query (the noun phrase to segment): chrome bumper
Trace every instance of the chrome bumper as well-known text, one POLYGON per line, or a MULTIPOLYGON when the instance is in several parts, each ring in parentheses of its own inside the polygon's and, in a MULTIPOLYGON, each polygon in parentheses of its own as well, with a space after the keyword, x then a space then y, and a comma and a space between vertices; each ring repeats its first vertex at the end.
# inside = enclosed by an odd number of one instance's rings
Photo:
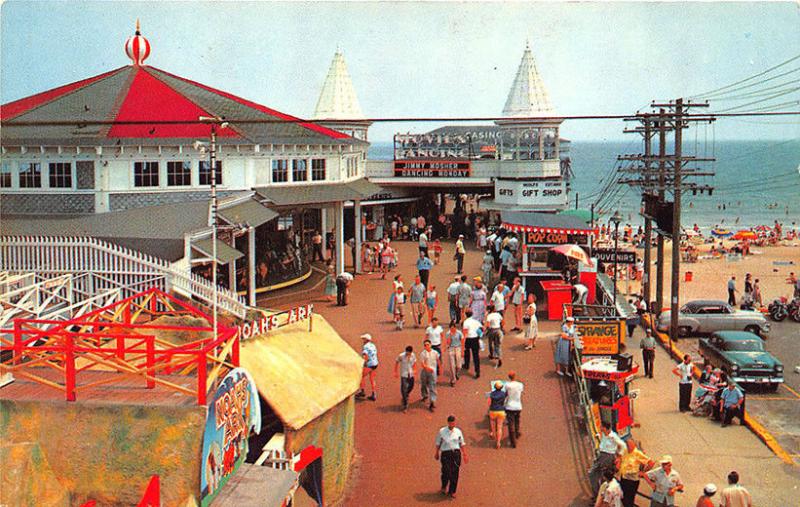
POLYGON ((781 377, 765 377, 743 376, 733 376, 732 378, 735 382, 740 383, 765 384, 783 383, 785 378, 781 377))

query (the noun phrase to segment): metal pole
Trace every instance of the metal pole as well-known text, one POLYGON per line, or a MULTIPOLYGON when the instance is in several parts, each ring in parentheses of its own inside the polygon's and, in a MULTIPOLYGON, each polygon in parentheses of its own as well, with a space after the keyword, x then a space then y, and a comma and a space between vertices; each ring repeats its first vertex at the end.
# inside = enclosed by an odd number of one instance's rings
POLYGON ((613 296, 613 303, 616 315, 617 292, 618 270, 618 237, 619 221, 615 221, 615 230, 614 253, 614 273, 613 296))
POLYGON ((575 199, 575 209, 577 210, 579 206, 579 194, 580 193, 576 192, 575 199))
MULTIPOLYGON (((652 256, 651 251, 652 225, 652 220, 649 218, 645 218, 644 257, 644 269, 642 283, 642 295, 649 312, 651 301, 651 285, 650 281, 652 256)), ((645 135, 644 139, 645 143, 645 157, 649 157, 652 151, 651 144, 652 126, 648 115, 645 115, 645 120, 644 125, 645 135)), ((650 180, 650 167, 649 158, 645 158, 645 170, 647 175, 647 179, 650 180)), ((649 192, 649 188, 645 191, 649 192)))
MULTIPOLYGON (((665 163, 664 159, 666 156, 666 138, 667 126, 665 122, 665 110, 661 107, 659 115, 659 159, 658 182, 658 188, 659 204, 664 203, 665 193, 665 163)), ((656 284, 656 305, 655 314, 660 313, 663 307, 664 265, 664 236, 661 234, 657 234, 657 261, 656 284)))
POLYGON ((680 97, 676 102, 674 125, 675 129, 674 168, 673 196, 672 235, 672 256, 671 301, 670 341, 674 340, 678 331, 678 322, 680 263, 680 237, 681 215, 682 156, 683 101, 680 97))
POLYGON ((213 339, 216 343, 217 337, 218 304, 217 283, 217 207, 218 207, 216 186, 217 180, 216 170, 215 166, 216 162, 216 125, 212 123, 211 128, 210 158, 211 196, 212 246, 212 283, 213 287, 212 318, 212 327, 213 339))

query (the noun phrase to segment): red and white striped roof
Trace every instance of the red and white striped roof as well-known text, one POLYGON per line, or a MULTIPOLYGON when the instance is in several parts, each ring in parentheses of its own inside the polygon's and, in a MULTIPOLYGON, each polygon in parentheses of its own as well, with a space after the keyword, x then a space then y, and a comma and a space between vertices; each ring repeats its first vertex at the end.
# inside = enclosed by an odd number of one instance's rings
POLYGON ((574 229, 554 227, 527 226, 503 222, 502 227, 509 231, 520 232, 537 232, 562 234, 583 235, 588 235, 595 236, 597 232, 596 229, 592 229, 588 228, 584 229, 574 229))

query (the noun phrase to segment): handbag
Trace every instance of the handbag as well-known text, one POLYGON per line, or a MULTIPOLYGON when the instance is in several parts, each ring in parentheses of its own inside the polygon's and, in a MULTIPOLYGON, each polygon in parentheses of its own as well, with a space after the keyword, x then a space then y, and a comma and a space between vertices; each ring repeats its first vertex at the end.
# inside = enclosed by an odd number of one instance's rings
POLYGON ((523 322, 526 324, 530 324, 531 320, 531 317, 527 316, 524 316, 523 318, 523 322))

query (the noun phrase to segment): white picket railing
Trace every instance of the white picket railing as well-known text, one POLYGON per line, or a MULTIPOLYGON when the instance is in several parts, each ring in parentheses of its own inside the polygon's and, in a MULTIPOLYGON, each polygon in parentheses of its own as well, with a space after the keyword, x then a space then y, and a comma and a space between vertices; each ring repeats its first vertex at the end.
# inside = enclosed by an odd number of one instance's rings
MULTIPOLYGON (((181 271, 165 260, 91 237, 0 236, 0 270, 15 273, 34 272, 54 275, 68 273, 77 274, 87 272, 95 274, 100 284, 106 279, 108 286, 93 287, 97 291, 116 287, 136 287, 143 291, 151 287, 156 287, 166 292, 174 291, 211 305, 213 301, 214 288, 211 282, 194 274, 181 271)), ((243 319, 247 309, 244 299, 224 288, 217 287, 218 307, 243 319)))

